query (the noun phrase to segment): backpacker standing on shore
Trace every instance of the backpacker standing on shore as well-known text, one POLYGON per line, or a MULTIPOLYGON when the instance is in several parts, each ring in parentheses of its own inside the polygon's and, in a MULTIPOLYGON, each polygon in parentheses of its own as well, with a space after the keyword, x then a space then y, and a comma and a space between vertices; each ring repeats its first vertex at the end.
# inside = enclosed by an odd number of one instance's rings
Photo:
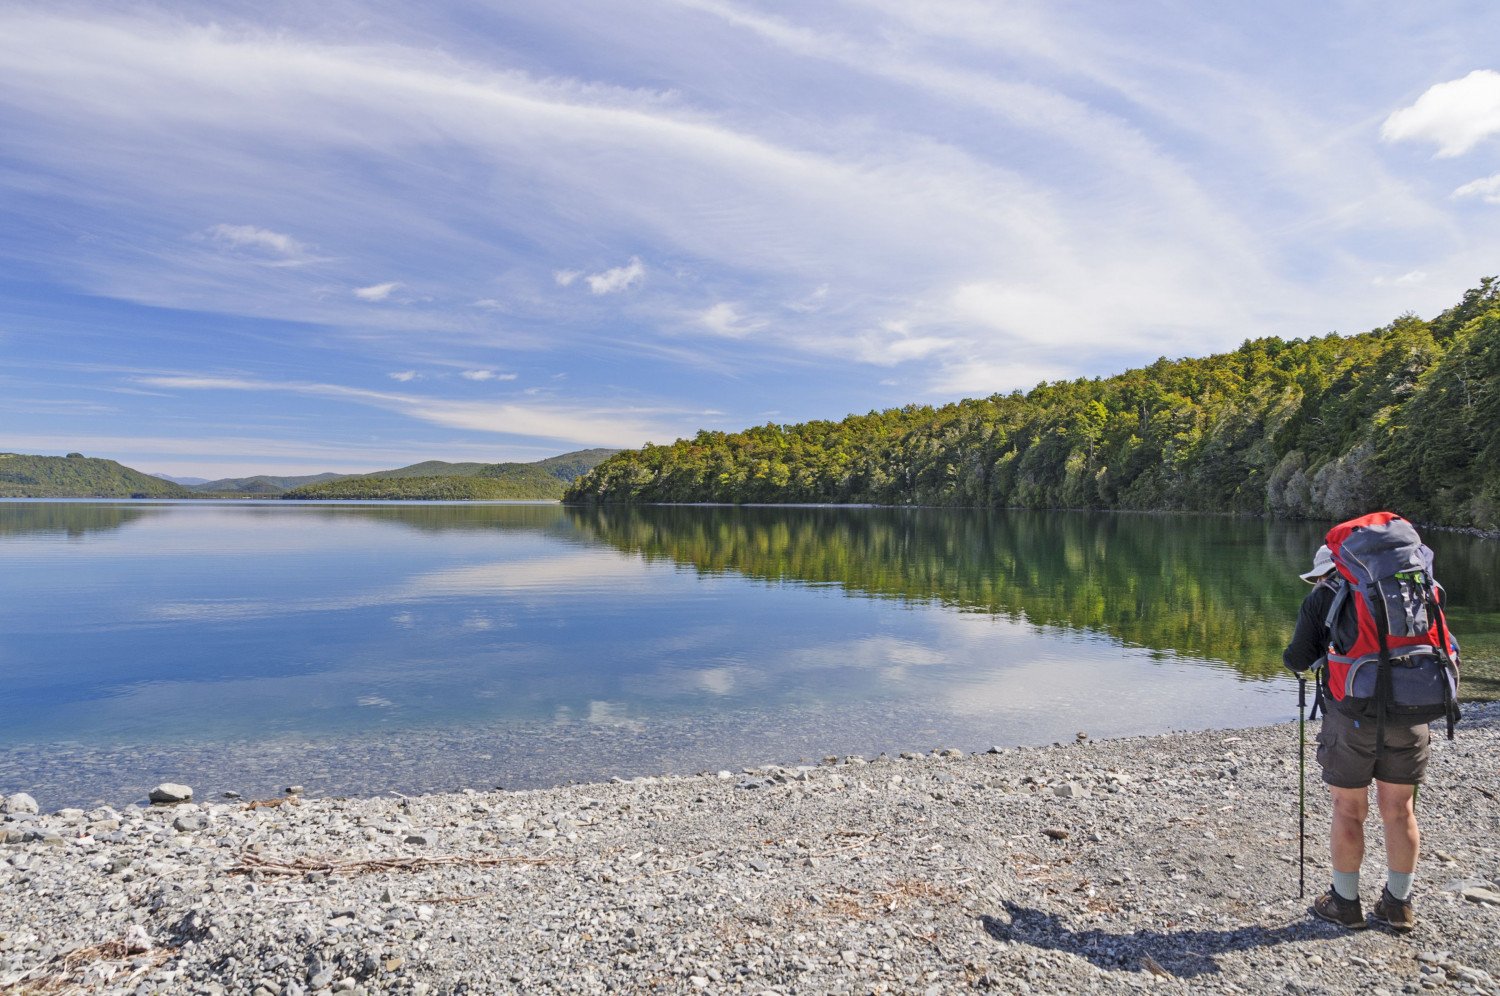
POLYGON ((1331 855, 1332 887, 1312 904, 1314 915, 1353 930, 1367 926, 1358 896, 1370 783, 1375 781, 1377 806, 1384 829, 1388 871, 1385 886, 1373 912, 1374 919, 1404 933, 1416 924, 1410 896, 1420 840, 1413 801, 1428 764, 1431 719, 1447 718, 1449 737, 1457 717, 1457 645, 1448 631, 1442 608, 1442 589, 1432 578, 1431 553, 1404 518, 1382 511, 1335 526, 1302 578, 1315 586, 1302 603, 1294 635, 1284 654, 1284 664, 1298 674, 1318 668, 1318 703, 1324 708, 1316 758, 1332 797, 1331 855))

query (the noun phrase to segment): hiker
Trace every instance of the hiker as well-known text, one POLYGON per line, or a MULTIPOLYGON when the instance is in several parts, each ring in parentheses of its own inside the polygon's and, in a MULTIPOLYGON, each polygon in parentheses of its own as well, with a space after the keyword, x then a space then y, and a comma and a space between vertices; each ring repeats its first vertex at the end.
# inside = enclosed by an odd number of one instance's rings
MULTIPOLYGON (((1332 798, 1331 854, 1333 871, 1331 888, 1314 902, 1312 912, 1320 918, 1353 930, 1367 927, 1359 896, 1359 876, 1365 848, 1364 827, 1369 807, 1368 788, 1374 780, 1378 811, 1384 828, 1388 870, 1384 889, 1374 908, 1373 918, 1399 932, 1410 931, 1416 923, 1410 897, 1420 838, 1414 807, 1416 787, 1424 777, 1429 757, 1429 729, 1427 723, 1409 724, 1387 721, 1384 730, 1384 750, 1377 750, 1375 722, 1353 718, 1326 702, 1316 756, 1332 798)), ((1301 604, 1294 634, 1282 657, 1286 666, 1299 675, 1324 661, 1332 638, 1327 620, 1339 582, 1329 546, 1318 548, 1311 569, 1299 576, 1314 587, 1301 604)), ((1353 626, 1348 610, 1334 627, 1353 626)))

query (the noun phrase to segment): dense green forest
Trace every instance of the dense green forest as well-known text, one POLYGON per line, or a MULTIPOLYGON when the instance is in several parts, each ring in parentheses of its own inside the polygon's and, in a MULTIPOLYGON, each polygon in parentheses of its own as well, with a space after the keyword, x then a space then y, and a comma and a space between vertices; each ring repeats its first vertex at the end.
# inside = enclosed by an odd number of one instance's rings
POLYGON ((193 497, 194 493, 177 484, 136 471, 111 460, 85 457, 75 453, 61 458, 0 452, 0 497, 75 497, 79 496, 176 498, 193 497))
POLYGON ((1409 314, 1364 335, 1249 339, 1236 351, 1199 359, 1161 360, 1112 377, 1045 383, 1031 390, 932 407, 919 405, 794 425, 768 424, 733 433, 702 431, 693 438, 619 453, 579 480, 564 496, 570 502, 854 503, 1233 512, 1296 518, 1342 518, 1383 505, 1422 522, 1500 529, 1500 310, 1500 283, 1489 277, 1454 306, 1428 322, 1409 314))

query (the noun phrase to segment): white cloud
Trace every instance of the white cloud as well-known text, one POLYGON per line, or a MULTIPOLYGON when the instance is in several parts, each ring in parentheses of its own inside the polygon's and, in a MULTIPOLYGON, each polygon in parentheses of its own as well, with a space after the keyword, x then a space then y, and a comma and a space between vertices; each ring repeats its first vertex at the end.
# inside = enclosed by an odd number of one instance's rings
POLYGON ((398 371, 389 373, 388 376, 393 380, 404 383, 417 379, 420 375, 414 370, 407 370, 405 371, 398 371))
POLYGON ((300 256, 305 253, 306 247, 291 236, 250 225, 217 224, 208 229, 204 234, 213 241, 235 248, 255 248, 288 257, 300 256))
POLYGON ((646 271, 643 262, 637 257, 632 257, 626 265, 589 275, 585 278, 592 294, 601 295, 623 291, 639 283, 644 277, 646 271))
POLYGON ((1443 158, 1457 156, 1469 151, 1486 138, 1500 133, 1500 73, 1492 70, 1475 70, 1463 78, 1431 86, 1413 105, 1394 111, 1383 124, 1380 135, 1387 141, 1421 140, 1438 146, 1437 155, 1443 158))
POLYGON ((818 311, 825 305, 829 295, 829 285, 823 283, 811 293, 800 299, 789 302, 784 306, 790 311, 806 313, 818 311))
POLYGON ((766 327, 768 323, 764 320, 748 319, 740 313, 738 305, 730 302, 718 302, 698 316, 698 322, 716 335, 728 338, 742 338, 766 327))
POLYGON ((489 381, 511 381, 516 380, 518 375, 514 373, 502 373, 487 369, 471 369, 460 372, 462 377, 469 380, 482 382, 489 381))
POLYGON ((666 442, 693 433, 692 412, 625 406, 571 406, 500 402, 472 402, 377 391, 316 382, 254 380, 246 378, 182 375, 138 377, 139 383, 154 387, 191 390, 282 392, 349 401, 392 411, 429 423, 459 429, 522 436, 533 436, 590 446, 635 447, 647 441, 666 442), (672 423, 658 420, 664 413, 678 416, 672 423))
MULTIPOLYGON (((616 382, 675 384, 666 363, 734 369, 720 405, 744 412, 754 405, 858 404, 817 379, 835 363, 903 364, 901 383, 941 389, 999 371, 1099 372, 1105 356, 1209 351, 1251 335, 1373 326, 1402 310, 1434 306, 1494 256, 1495 236, 1472 233, 1473 204, 1431 203, 1414 177, 1388 175, 1369 152, 1370 124, 1391 108, 1360 103, 1351 83, 1333 101, 1309 103, 1292 59, 1263 74, 1254 36, 1239 54, 1191 47, 1250 23, 1231 11, 1185 17, 1181 35, 1154 37, 1105 4, 1072 14, 1065 5, 865 0, 821 10, 714 0, 688 0, 689 11, 648 3, 626 18, 600 4, 551 24, 562 39, 608 26, 624 66, 651 52, 663 92, 636 86, 636 76, 569 78, 577 63, 528 56, 526 72, 479 38, 445 35, 442 15, 403 12, 352 31, 316 4, 264 31, 252 4, 209 24, 184 5, 77 17, 77 7, 25 3, 0 10, 0 133, 20 166, 0 175, 0 201, 26 211, 15 177, 53 186, 102 236, 39 261, 92 293, 156 305, 313 323, 383 364, 436 361, 389 345, 421 338, 434 354, 501 361, 497 348, 549 349, 564 357, 608 345, 616 382), (606 336, 588 299, 550 286, 621 294, 618 334, 606 336), (1371 294, 1374 272, 1402 273, 1420 263, 1432 274, 1420 294, 1389 279, 1371 294), (331 260, 318 268, 265 265, 311 245, 331 260), (719 336, 755 342, 667 341, 687 319, 719 336), (202 226, 227 215, 233 220, 294 221, 297 238, 255 225, 202 226), (488 177, 485 187, 420 182, 459 169, 488 177), (433 298, 425 302, 369 278, 396 274, 433 298), (234 253, 183 246, 188 230, 234 253), (347 163, 330 183, 310 164, 347 163), (78 134, 94 136, 88 158, 75 155, 78 134)), ((439 424, 496 424, 506 413, 407 402, 380 402, 439 424)), ((605 406, 579 405, 562 413, 595 416, 605 406)), ((0 232, 0 250, 29 248, 0 232)), ((1362 50, 1350 37, 1338 57, 1362 50)))
POLYGON ((1378 287, 1391 287, 1406 288, 1415 287, 1426 283, 1429 279, 1429 272, 1422 270, 1412 270, 1392 278, 1382 274, 1373 278, 1372 283, 1378 287))
POLYGON ((1461 186, 1453 192, 1454 198, 1477 197, 1486 203, 1500 205, 1500 172, 1489 177, 1476 180, 1461 186))
POLYGON ((387 282, 355 289, 354 295, 362 300, 372 302, 378 302, 386 300, 392 292, 402 285, 398 282, 387 282))
POLYGON ((951 396, 980 397, 1017 390, 1025 391, 1041 383, 1062 379, 1070 379, 1077 374, 1071 368, 1057 362, 1036 362, 1023 354, 1010 361, 1004 360, 987 361, 965 360, 945 365, 933 378, 930 387, 937 394, 951 396))

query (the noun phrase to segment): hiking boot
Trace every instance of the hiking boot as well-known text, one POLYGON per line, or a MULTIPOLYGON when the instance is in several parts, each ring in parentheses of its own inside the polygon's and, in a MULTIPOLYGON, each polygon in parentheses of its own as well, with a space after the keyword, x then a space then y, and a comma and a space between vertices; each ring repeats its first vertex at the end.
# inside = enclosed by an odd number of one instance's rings
POLYGON ((1347 900, 1337 894, 1335 890, 1331 888, 1312 904, 1313 915, 1351 930, 1366 928, 1367 924, 1359 899, 1347 900))
POLYGON ((1411 901, 1394 898, 1387 888, 1382 893, 1373 910, 1373 919, 1388 926, 1395 931, 1403 933, 1411 931, 1416 923, 1411 901))

